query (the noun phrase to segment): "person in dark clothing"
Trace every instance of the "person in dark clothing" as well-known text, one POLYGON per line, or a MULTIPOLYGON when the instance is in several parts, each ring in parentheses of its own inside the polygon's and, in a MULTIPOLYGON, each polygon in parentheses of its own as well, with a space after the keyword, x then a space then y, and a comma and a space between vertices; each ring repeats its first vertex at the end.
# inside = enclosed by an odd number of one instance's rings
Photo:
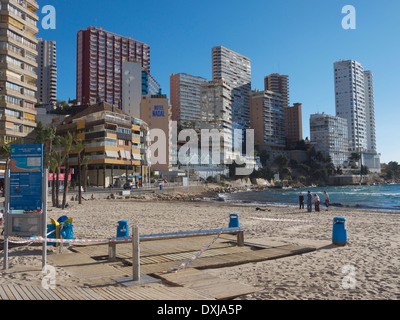
POLYGON ((312 212, 312 206, 313 200, 314 200, 312 195, 310 191, 308 191, 306 201, 307 199, 307 208, 308 212, 312 212))
POLYGON ((326 191, 324 191, 325 201, 326 208, 328 208, 330 203, 330 199, 329 196, 326 191))
POLYGON ((304 197, 300 191, 299 200, 299 209, 304 209, 304 197))

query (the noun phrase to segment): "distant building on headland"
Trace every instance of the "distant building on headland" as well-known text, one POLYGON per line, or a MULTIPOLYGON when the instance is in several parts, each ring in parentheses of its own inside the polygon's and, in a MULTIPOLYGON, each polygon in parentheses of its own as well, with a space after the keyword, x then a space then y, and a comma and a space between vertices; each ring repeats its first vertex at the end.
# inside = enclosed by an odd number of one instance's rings
POLYGON ((316 152, 321 151, 325 157, 330 157, 335 167, 340 167, 347 166, 349 157, 348 146, 348 127, 346 119, 322 113, 323 114, 312 114, 310 117, 310 130, 311 146, 315 148, 316 152))

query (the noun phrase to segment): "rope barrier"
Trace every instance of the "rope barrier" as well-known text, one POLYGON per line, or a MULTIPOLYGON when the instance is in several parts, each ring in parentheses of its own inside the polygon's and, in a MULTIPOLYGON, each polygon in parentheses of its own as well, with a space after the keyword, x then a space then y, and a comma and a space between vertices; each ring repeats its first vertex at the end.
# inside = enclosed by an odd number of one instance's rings
MULTIPOLYGON (((153 239, 169 237, 205 235, 216 234, 216 237, 207 245, 198 252, 190 259, 184 262, 179 266, 175 268, 171 268, 171 270, 161 271, 160 274, 176 273, 185 268, 191 263, 197 259, 215 243, 219 239, 223 232, 228 230, 250 232, 263 232, 267 230, 279 229, 282 226, 270 226, 266 227, 244 228, 219 229, 188 232, 181 232, 165 234, 156 234, 139 237, 145 239, 153 239)), ((108 243, 126 241, 132 241, 132 237, 117 237, 109 239, 61 239, 47 238, 47 236, 55 232, 57 230, 53 230, 46 235, 46 238, 42 237, 33 237, 28 240, 9 240, 10 243, 19 244, 27 244, 29 245, 35 242, 66 243, 108 243)), ((305 224, 330 224, 334 222, 331 220, 302 220, 298 219, 276 218, 248 217, 244 217, 251 220, 275 222, 288 222, 292 224, 289 227, 305 224)))
POLYGON ((309 223, 333 223, 333 221, 328 219, 329 220, 306 220, 290 219, 286 219, 280 218, 282 219, 276 218, 269 218, 251 217, 247 217, 247 219, 260 220, 264 221, 281 222, 292 222, 309 223))
POLYGON ((203 248, 190 259, 182 263, 179 267, 175 268, 171 268, 171 270, 166 271, 162 271, 160 272, 161 274, 176 273, 181 270, 185 268, 191 263, 195 260, 202 254, 206 251, 218 240, 222 233, 222 230, 208 245, 203 248))
MULTIPOLYGON (((125 237, 106 239, 61 239, 38 237, 32 237, 28 240, 20 238, 22 240, 9 240, 10 243, 19 244, 31 244, 35 242, 43 242, 60 243, 64 244, 69 243, 93 243, 112 242, 131 241, 133 237, 125 237)), ((277 218, 248 217, 247 217, 245 219, 265 221, 274 222, 286 222, 297 223, 294 225, 307 224, 330 224, 334 222, 331 220, 301 220, 297 219, 277 218)), ((175 236, 190 236, 211 234, 210 230, 206 231, 200 231, 186 232, 181 232, 166 234, 156 234, 144 236, 141 236, 141 239, 152 239, 163 238, 174 235, 175 236)), ((268 230, 278 229, 282 227, 272 226, 266 227, 244 228, 238 228, 243 231, 248 232, 262 232, 268 230)), ((215 234, 219 234, 219 229, 215 229, 217 230, 212 230, 215 234)), ((47 234, 47 236, 55 232, 55 229, 47 234)), ((225 231, 229 229, 227 229, 220 229, 225 231)))

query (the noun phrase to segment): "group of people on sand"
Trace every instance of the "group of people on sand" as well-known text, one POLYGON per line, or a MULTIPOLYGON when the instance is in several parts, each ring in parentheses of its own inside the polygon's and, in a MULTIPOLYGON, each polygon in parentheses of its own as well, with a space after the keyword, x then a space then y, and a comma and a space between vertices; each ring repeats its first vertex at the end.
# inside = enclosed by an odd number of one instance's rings
MULTIPOLYGON (((307 210, 308 212, 312 212, 312 206, 314 203, 315 207, 315 211, 318 212, 320 211, 320 198, 318 194, 316 193, 315 192, 314 197, 309 190, 305 198, 301 191, 299 197, 299 209, 304 209, 304 203, 306 199, 307 206, 307 210)), ((324 191, 325 203, 327 209, 329 206, 330 201, 329 196, 326 191, 324 191)))

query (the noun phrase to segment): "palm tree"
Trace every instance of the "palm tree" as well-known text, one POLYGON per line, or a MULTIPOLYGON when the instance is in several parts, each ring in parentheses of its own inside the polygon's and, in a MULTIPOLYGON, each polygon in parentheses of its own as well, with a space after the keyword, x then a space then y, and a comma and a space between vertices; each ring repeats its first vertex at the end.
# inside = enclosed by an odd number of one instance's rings
POLYGON ((56 202, 55 197, 56 197, 55 192, 56 174, 57 169, 57 165, 54 159, 54 155, 52 153, 50 156, 49 164, 49 168, 53 175, 52 182, 52 206, 54 207, 56 206, 56 202))
POLYGON ((84 192, 87 192, 87 174, 88 164, 89 164, 91 160, 90 156, 86 155, 82 158, 81 164, 83 168, 83 175, 84 179, 83 186, 84 192))
POLYGON ((10 145, 5 144, 0 146, 0 157, 6 158, 6 166, 5 170, 7 171, 9 169, 10 161, 10 156, 11 152, 10 145))
MULTIPOLYGON (((5 144, 0 146, 0 157, 5 158, 6 158, 6 161, 5 172, 7 172, 9 168, 10 164, 10 154, 11 150, 9 145, 5 144)), ((5 194, 5 187, 3 184, 3 197, 5 194)))
POLYGON ((50 168, 53 174, 52 195, 52 199, 53 207, 58 207, 59 205, 59 184, 60 168, 64 162, 64 158, 59 150, 51 153, 50 158, 50 168))
POLYGON ((53 142, 56 138, 56 129, 51 127, 44 127, 42 123, 38 122, 34 132, 36 135, 35 142, 38 143, 43 144, 44 148, 44 166, 45 168, 49 167, 50 163, 50 156, 52 152, 53 147, 53 142))
POLYGON ((65 170, 64 183, 63 198, 62 205, 62 209, 65 209, 68 185, 69 167, 69 154, 73 146, 73 138, 72 134, 68 131, 67 135, 60 138, 60 142, 64 149, 64 156, 65 170))
POLYGON ((78 156, 78 194, 79 204, 81 204, 81 200, 82 196, 81 192, 82 180, 82 161, 84 157, 83 156, 84 151, 87 145, 84 141, 79 139, 75 139, 74 141, 74 145, 73 149, 77 152, 78 156))

